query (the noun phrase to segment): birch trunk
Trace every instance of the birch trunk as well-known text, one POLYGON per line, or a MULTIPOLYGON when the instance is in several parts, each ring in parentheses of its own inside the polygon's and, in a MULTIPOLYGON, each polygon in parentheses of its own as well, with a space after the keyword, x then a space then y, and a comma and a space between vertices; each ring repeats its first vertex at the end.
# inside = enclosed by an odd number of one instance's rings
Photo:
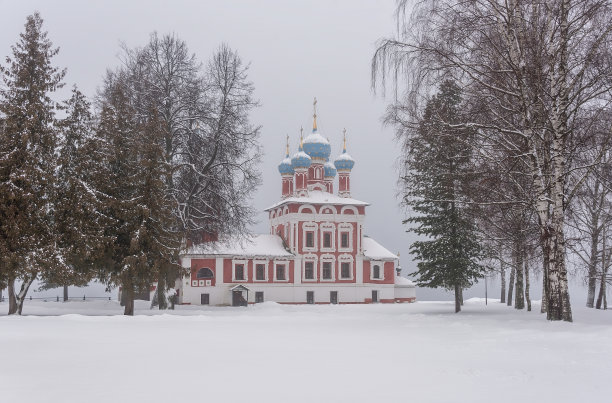
MULTIPOLYGON (((596 292, 597 268, 598 259, 597 258, 598 254, 599 236, 599 209, 593 208, 590 215, 590 220, 589 224, 591 232, 591 242, 590 255, 588 267, 588 290, 586 306, 590 308, 594 308, 594 300, 596 292)), ((600 184, 598 179, 596 181, 593 188, 594 195, 593 199, 598 199, 599 189, 600 184)))
POLYGON ((527 261, 527 259, 525 259, 524 267, 525 287, 525 297, 527 304, 527 311, 531 311, 532 309, 530 295, 530 282, 529 267, 527 261))
POLYGON ((547 280, 548 262, 547 255, 548 254, 544 253, 543 261, 543 265, 542 270, 543 268, 542 279, 542 288, 541 309, 541 313, 546 313, 547 309, 548 292, 547 291, 547 280))
POLYGON ((505 269, 505 265, 503 261, 503 256, 500 249, 500 267, 501 287, 501 293, 500 302, 505 304, 506 300, 506 286, 505 269))
POLYGON ((552 175, 552 191, 550 197, 552 204, 552 209, 549 232, 549 247, 548 293, 547 320, 562 320, 571 322, 572 318, 567 277, 567 271, 565 257, 565 238, 564 234, 565 220, 565 184, 566 174, 565 170, 566 158, 566 139, 568 135, 568 117, 567 112, 569 104, 568 97, 568 57, 569 27, 568 22, 571 5, 569 0, 561 1, 559 13, 559 40, 555 44, 552 54, 556 54, 558 62, 552 76, 552 86, 553 103, 551 118, 553 132, 551 161, 552 175))
POLYGON ((590 308, 594 308, 594 302, 596 291, 596 286, 597 274, 596 269, 597 263, 598 241, 599 236, 596 234, 591 235, 591 255, 589 260, 588 275, 588 291, 587 298, 586 307, 590 308))
POLYGON ((519 242, 516 246, 515 256, 516 278, 515 303, 515 309, 524 309, 525 305, 524 294, 523 271, 523 254, 522 247, 519 242))
MULTIPOLYGON (((602 272, 600 280, 600 286, 599 293, 596 304, 596 309, 601 309, 602 304, 605 300, 606 294, 606 283, 608 266, 607 261, 608 259, 606 251, 606 238, 604 235, 603 239, 602 258, 602 272)), ((604 309, 608 308, 607 307, 607 303, 604 304, 604 309)), ((605 230, 603 233, 605 234, 605 230)))
POLYGON ((508 290, 507 303, 508 306, 512 306, 513 296, 515 278, 515 274, 516 270, 515 271, 515 266, 512 266, 511 269, 508 286, 508 290))
POLYGON ((596 309, 601 309, 602 305, 603 300, 604 302, 606 291, 606 271, 604 271, 601 276, 599 293, 596 304, 596 309))

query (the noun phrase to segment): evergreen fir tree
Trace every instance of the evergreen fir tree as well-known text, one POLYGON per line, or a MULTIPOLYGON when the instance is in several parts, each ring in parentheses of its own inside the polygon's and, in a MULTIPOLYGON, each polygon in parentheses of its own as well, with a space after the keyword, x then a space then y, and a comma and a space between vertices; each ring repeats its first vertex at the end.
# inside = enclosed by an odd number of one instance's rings
POLYGON ((58 124, 60 135, 53 198, 53 232, 56 238, 57 251, 62 269, 41 273, 42 289, 64 287, 64 299, 67 299, 67 286, 86 286, 94 274, 91 267, 93 246, 100 241, 100 228, 102 224, 95 212, 96 199, 88 184, 90 174, 97 168, 90 157, 93 122, 93 118, 90 104, 84 95, 74 86, 71 97, 63 105, 66 115, 58 124))
POLYGON ((148 291, 161 272, 178 267, 178 252, 182 234, 170 230, 174 203, 166 196, 164 179, 172 167, 164 161, 161 140, 163 133, 155 112, 144 117, 138 114, 125 93, 121 75, 112 75, 108 77, 102 97, 103 103, 97 132, 99 169, 96 173, 95 187, 101 196, 98 208, 100 214, 111 220, 104 230, 103 252, 99 260, 100 278, 110 286, 120 286, 125 306, 124 314, 132 316, 134 312, 134 296, 136 292, 148 291))
POLYGON ((410 230, 427 238, 411 244, 411 253, 416 257, 418 270, 411 275, 418 275, 417 284, 421 286, 455 290, 455 312, 461 311, 462 289, 469 287, 483 275, 485 268, 480 264, 482 249, 478 239, 475 223, 471 218, 465 203, 469 198, 469 185, 472 178, 471 170, 472 152, 470 138, 472 134, 471 129, 457 128, 461 121, 460 113, 461 101, 460 89, 453 82, 447 81, 440 86, 440 92, 429 100, 418 127, 407 140, 406 174, 403 178, 405 189, 404 202, 417 214, 403 222, 415 225, 410 230))
POLYGON ((52 66, 51 59, 58 53, 42 28, 43 19, 36 13, 28 18, 18 43, 12 47, 12 56, 6 58, 6 65, 0 67, 0 73, 3 84, 0 88, 0 113, 3 123, 0 140, 0 243, 1 269, 7 273, 9 292, 9 313, 21 313, 23 301, 30 286, 41 270, 49 271, 56 270, 58 259, 54 242, 52 208, 53 199, 52 190, 55 179, 56 149, 58 141, 55 116, 56 108, 50 97, 50 93, 61 87, 65 71, 52 66), (15 280, 22 280, 21 290, 16 293, 14 288, 15 280))

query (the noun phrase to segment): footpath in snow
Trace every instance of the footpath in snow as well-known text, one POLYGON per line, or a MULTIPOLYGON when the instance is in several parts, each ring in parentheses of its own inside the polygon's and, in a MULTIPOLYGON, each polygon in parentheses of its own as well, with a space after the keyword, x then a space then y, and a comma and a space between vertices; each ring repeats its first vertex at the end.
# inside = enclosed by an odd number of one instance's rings
POLYGON ((574 306, 574 323, 549 323, 539 312, 539 305, 534 305, 534 312, 517 311, 496 301, 466 300, 463 313, 453 314, 453 302, 425 302, 389 305, 290 306, 266 303, 246 308, 179 306, 176 311, 161 312, 148 310, 148 303, 138 303, 135 317, 122 317, 122 309, 115 301, 25 302, 23 317, 6 317, 7 302, 0 304, 0 401, 28 403, 55 402, 101 403, 118 402, 435 402, 570 402, 607 399, 612 395, 612 311, 598 311, 574 306))

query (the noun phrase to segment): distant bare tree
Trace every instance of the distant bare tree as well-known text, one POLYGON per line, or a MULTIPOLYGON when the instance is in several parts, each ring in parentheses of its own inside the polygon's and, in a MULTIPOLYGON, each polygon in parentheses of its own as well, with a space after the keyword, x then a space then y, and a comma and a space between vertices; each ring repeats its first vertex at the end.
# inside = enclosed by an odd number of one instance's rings
POLYGON ((569 209, 569 218, 568 222, 570 235, 568 246, 578 261, 576 266, 584 269, 587 286, 587 296, 586 307, 594 308, 597 281, 601 278, 602 268, 606 267, 604 260, 606 253, 604 243, 607 236, 605 232, 612 222, 612 189, 610 185, 612 177, 612 155, 603 148, 609 147, 608 141, 610 120, 603 118, 593 125, 598 128, 598 135, 592 138, 588 148, 584 153, 589 161, 601 153, 601 164, 593 169, 593 174, 583 182, 577 192, 569 209))
MULTIPOLYGON (((250 124, 250 113, 258 104, 253 97, 254 88, 247 75, 248 67, 244 65, 237 53, 225 45, 220 46, 205 67, 189 51, 186 43, 174 35, 159 36, 153 32, 147 45, 141 48, 132 49, 124 48, 122 57, 123 66, 119 69, 125 77, 125 92, 143 122, 153 113, 161 122, 163 133, 161 144, 164 159, 171 168, 165 178, 166 196, 174 202, 172 230, 184 235, 186 242, 198 242, 202 240, 247 233, 254 215, 250 201, 253 192, 261 181, 256 166, 261 155, 258 140, 260 127, 250 124)), ((154 302, 161 310, 167 307, 165 290, 174 286, 177 272, 161 270, 154 302)))

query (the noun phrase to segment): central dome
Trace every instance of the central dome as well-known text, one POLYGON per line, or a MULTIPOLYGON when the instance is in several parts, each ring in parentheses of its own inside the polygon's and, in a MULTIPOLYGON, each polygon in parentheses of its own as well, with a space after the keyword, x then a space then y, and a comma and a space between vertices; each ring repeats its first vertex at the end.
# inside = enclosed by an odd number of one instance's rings
POLYGON ((303 146, 304 151, 313 159, 319 159, 327 161, 331 153, 331 146, 328 140, 318 133, 317 129, 313 129, 313 132, 304 139, 303 146))

